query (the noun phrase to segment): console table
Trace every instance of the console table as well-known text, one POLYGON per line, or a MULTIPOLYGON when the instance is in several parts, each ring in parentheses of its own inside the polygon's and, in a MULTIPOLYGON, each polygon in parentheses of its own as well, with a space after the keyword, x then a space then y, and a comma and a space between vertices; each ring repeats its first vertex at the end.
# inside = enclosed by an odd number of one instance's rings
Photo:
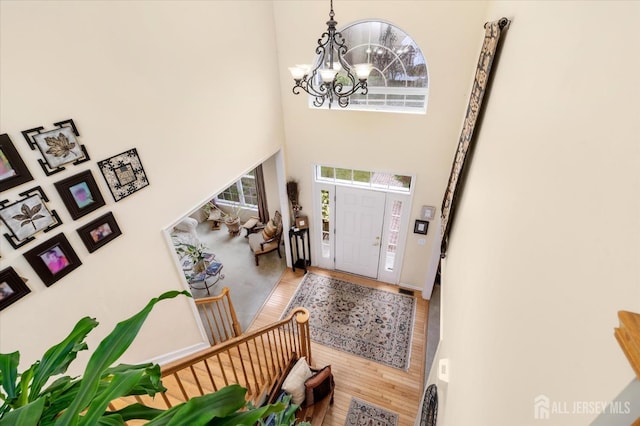
POLYGON ((308 228, 302 229, 294 227, 289 230, 289 235, 291 246, 291 252, 292 270, 295 272, 296 267, 302 269, 307 273, 307 266, 311 265, 309 232, 308 228))

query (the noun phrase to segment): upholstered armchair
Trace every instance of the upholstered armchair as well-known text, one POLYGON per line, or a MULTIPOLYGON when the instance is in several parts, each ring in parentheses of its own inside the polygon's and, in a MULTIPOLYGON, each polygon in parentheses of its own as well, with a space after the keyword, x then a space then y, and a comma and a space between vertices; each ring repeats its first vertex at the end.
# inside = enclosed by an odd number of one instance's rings
POLYGON ((258 267, 259 264, 259 256, 272 252, 277 250, 279 257, 282 258, 280 248, 283 228, 281 215, 279 211, 276 211, 272 219, 267 223, 262 231, 254 233, 248 235, 249 245, 255 256, 255 262, 258 267))

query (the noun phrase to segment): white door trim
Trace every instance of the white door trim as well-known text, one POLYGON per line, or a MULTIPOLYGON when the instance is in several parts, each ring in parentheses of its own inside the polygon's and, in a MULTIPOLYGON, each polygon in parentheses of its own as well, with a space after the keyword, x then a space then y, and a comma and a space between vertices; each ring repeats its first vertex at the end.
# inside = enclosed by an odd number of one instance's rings
MULTIPOLYGON (((335 270, 335 190, 337 184, 318 182, 313 179, 313 206, 312 241, 314 254, 312 265, 325 269, 335 270), (323 257, 322 236, 321 191, 328 191, 330 200, 329 207, 330 226, 329 231, 330 239, 327 248, 329 252, 327 257, 323 257)), ((402 270, 404 254, 406 247, 408 231, 410 227, 410 215, 413 196, 413 191, 409 194, 401 194, 390 191, 382 191, 387 193, 387 204, 385 208, 385 220, 395 199, 403 202, 403 206, 399 231, 395 266, 393 271, 384 271, 384 250, 381 249, 379 265, 378 280, 392 284, 399 284, 402 270)), ((388 228, 385 224, 385 230, 382 237, 383 248, 388 244, 388 228)))

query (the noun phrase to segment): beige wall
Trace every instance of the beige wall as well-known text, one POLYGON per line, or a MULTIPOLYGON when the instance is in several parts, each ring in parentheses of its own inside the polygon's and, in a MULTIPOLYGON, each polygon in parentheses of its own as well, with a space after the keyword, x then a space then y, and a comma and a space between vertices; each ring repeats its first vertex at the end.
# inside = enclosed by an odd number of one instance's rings
MULTIPOLYGON (((0 313, 0 352, 22 351, 24 366, 38 357, 52 344, 63 338, 81 316, 94 316, 102 323, 89 340, 91 349, 120 320, 139 310, 150 298, 170 289, 181 288, 179 276, 160 231, 233 181, 240 174, 277 151, 283 140, 278 73, 271 3, 261 1, 56 2, 4 1, 0 2, 0 130, 9 134, 36 180, 2 194, 2 198, 17 199, 17 193, 40 184, 65 223, 49 234, 38 234, 37 240, 16 251, 2 238, 0 242, 2 268, 11 266, 28 279, 32 293, 0 313), (76 122, 92 161, 70 168, 47 178, 37 164, 38 155, 29 149, 20 131, 41 125, 49 129, 53 122, 70 118, 76 122), (84 265, 47 289, 21 254, 56 233, 64 231, 84 265), (95 163, 133 147, 137 148, 151 185, 115 204, 95 163), (52 183, 87 169, 91 170, 108 205, 76 221, 72 221, 52 183), (95 253, 88 253, 75 230, 95 217, 112 210, 124 234, 95 253)), ((123 361, 140 361, 201 343, 188 300, 184 298, 159 304, 123 361)))
POLYGON ((450 359, 450 384, 441 388, 445 403, 440 412, 442 425, 586 425, 597 413, 571 414, 574 402, 611 401, 634 376, 613 335, 618 310, 640 310, 640 183, 639 179, 640 147, 637 133, 640 63, 639 2, 492 2, 488 19, 507 17, 513 20, 506 36, 463 198, 454 225, 442 286, 444 341, 439 356, 450 359), (556 403, 566 402, 570 414, 552 414, 548 421, 534 420, 534 397, 543 394, 556 403))
MULTIPOLYGON (((334 4, 338 27, 366 18, 375 18, 389 21, 404 30, 418 43, 427 59, 431 83, 427 115, 410 115, 332 110, 312 110, 308 108, 306 95, 292 95, 293 81, 286 67, 312 60, 318 37, 325 31, 329 12, 327 1, 276 1, 274 5, 280 61, 280 72, 286 135, 286 155, 288 176, 299 180, 301 203, 311 217, 311 188, 314 164, 369 170, 377 170, 416 175, 416 188, 411 217, 411 222, 418 217, 421 205, 436 205, 439 209, 459 134, 472 76, 480 46, 486 2, 368 1, 341 1, 334 4)), ((419 235, 409 232, 400 282, 421 288, 425 285, 428 260, 434 245, 435 228, 431 228, 424 246, 418 246, 419 235)))

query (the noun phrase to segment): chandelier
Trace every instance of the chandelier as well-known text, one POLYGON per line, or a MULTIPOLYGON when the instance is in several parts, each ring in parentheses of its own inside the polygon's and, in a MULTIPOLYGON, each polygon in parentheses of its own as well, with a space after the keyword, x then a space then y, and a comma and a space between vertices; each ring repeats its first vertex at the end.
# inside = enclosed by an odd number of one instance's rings
POLYGON ((340 107, 346 107, 349 103, 349 97, 357 92, 366 95, 368 91, 367 84, 367 79, 374 66, 370 63, 356 64, 351 67, 344 58, 348 50, 343 35, 336 28, 337 23, 334 19, 333 0, 331 0, 331 6, 327 31, 322 34, 318 41, 318 45, 315 50, 317 55, 315 63, 311 65, 298 65, 289 68, 295 83, 293 90, 293 94, 300 94, 300 88, 315 98, 312 104, 316 107, 321 107, 328 99, 328 105, 330 109, 332 104, 335 100, 340 107))

